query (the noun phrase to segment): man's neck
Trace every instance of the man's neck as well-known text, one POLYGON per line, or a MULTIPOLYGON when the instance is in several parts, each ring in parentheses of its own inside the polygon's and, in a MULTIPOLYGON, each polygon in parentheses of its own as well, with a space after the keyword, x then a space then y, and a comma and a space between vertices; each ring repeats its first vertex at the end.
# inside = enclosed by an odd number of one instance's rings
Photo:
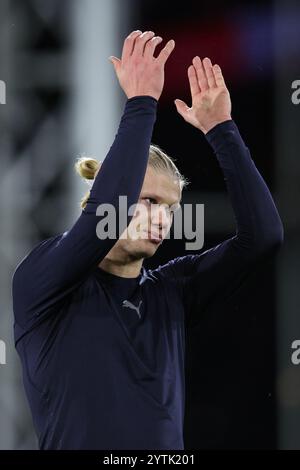
POLYGON ((109 259, 105 257, 98 266, 103 270, 120 277, 129 278, 135 278, 139 276, 143 263, 143 259, 133 261, 129 263, 124 264, 115 262, 114 260, 109 259))

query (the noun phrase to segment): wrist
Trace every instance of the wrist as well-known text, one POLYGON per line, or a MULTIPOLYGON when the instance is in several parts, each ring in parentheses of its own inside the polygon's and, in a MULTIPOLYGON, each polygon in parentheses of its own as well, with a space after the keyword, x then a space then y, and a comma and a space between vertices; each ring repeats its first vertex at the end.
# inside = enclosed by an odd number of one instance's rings
POLYGON ((133 94, 135 93, 131 93, 127 95, 127 99, 131 99, 139 97, 150 97, 158 101, 159 97, 153 93, 139 93, 133 94))
POLYGON ((219 124, 220 124, 227 121, 232 120, 231 114, 226 116, 222 116, 224 117, 214 120, 213 120, 207 123, 204 124, 206 125, 199 126, 199 129, 205 134, 206 134, 216 126, 219 124))
POLYGON ((148 103, 154 103, 156 107, 158 104, 158 100, 152 96, 148 95, 136 95, 126 99, 128 104, 132 102, 137 101, 141 103, 141 104, 148 103))

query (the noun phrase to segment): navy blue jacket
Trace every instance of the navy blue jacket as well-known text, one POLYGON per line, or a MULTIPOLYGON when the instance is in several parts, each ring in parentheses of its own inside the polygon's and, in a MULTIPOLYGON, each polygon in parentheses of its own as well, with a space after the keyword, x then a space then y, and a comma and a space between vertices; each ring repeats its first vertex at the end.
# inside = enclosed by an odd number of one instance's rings
POLYGON ((118 132, 91 190, 91 194, 86 207, 70 230, 41 242, 18 264, 13 277, 13 304, 15 319, 15 343, 22 362, 24 383, 41 449, 184 449, 183 428, 185 391, 184 376, 186 327, 193 325, 192 308, 200 315, 211 300, 233 291, 251 270, 255 262, 281 244, 283 239, 282 224, 269 190, 254 164, 234 122, 230 120, 216 126, 205 135, 214 152, 223 172, 236 221, 236 234, 214 247, 203 252, 176 258, 154 270, 146 270, 143 266, 138 278, 122 278, 102 270, 98 265, 113 246, 115 240, 100 240, 96 235, 96 226, 99 221, 96 210, 100 203, 111 203, 117 207, 119 194, 128 196, 128 207, 138 201, 147 166, 149 147, 156 115, 157 101, 151 97, 133 97, 127 101, 118 132))

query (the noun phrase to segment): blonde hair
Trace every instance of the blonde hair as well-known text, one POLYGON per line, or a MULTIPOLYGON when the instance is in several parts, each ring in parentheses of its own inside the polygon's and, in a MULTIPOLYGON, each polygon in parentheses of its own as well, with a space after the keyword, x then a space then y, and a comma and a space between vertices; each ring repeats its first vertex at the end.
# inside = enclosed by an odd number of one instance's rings
MULTIPOLYGON (((179 171, 175 163, 175 159, 169 157, 158 145, 150 144, 149 153, 148 165, 158 172, 163 172, 168 174, 178 182, 181 190, 190 183, 179 171)), ((101 166, 102 162, 98 161, 93 158, 83 156, 78 158, 75 164, 76 172, 91 185, 91 180, 94 180, 101 166)), ((90 189, 84 195, 80 202, 81 207, 85 208, 90 195, 90 189)))

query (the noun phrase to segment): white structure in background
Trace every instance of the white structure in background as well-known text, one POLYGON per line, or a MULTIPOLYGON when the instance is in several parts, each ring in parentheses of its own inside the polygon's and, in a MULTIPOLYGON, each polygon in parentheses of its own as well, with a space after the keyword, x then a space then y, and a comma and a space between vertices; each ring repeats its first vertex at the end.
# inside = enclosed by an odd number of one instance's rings
POLYGON ((6 345, 4 341, 2 340, 0 340, 0 365, 5 365, 6 363, 6 345))
POLYGON ((6 83, 2 80, 0 80, 0 104, 6 104, 6 83))
MULTIPOLYGON (((107 0, 103 1, 95 0, 82 1, 76 0, 72 9, 72 14, 74 57, 72 72, 73 92, 70 122, 72 126, 72 140, 75 145, 74 151, 76 156, 84 155, 93 157, 99 160, 103 161, 114 140, 123 108, 122 101, 125 103, 126 98, 115 76, 112 64, 107 58, 111 55, 120 56, 124 39, 129 32, 126 19, 129 9, 126 1, 107 0), (125 28, 124 32, 120 30, 121 20, 125 28)), ((72 182, 75 182, 73 202, 70 214, 74 217, 74 211, 78 211, 78 204, 84 192, 88 189, 85 183, 79 178, 74 178, 72 173, 72 182)), ((72 169, 74 162, 70 162, 72 169)))

